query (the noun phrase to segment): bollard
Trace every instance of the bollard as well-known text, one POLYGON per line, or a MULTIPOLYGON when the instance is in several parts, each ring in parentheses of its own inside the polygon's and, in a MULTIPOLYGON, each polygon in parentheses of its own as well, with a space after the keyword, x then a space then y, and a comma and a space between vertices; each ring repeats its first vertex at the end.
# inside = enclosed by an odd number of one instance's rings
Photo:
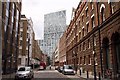
POLYGON ((80 77, 81 75, 81 69, 79 71, 80 73, 80 77))
POLYGON ((101 80, 100 73, 99 71, 99 80, 101 80))
POLYGON ((89 78, 89 74, 87 70, 87 78, 89 78))

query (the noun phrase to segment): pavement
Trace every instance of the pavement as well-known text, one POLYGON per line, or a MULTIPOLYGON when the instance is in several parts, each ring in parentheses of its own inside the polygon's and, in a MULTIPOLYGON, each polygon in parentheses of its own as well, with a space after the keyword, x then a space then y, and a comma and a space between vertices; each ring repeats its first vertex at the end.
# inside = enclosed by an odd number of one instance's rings
MULTIPOLYGON (((8 74, 2 75, 2 79, 0 80, 9 80, 7 79, 12 80, 15 78, 15 73, 10 73, 12 74, 8 74)), ((37 68, 33 69, 35 70, 39 69, 37 68)))

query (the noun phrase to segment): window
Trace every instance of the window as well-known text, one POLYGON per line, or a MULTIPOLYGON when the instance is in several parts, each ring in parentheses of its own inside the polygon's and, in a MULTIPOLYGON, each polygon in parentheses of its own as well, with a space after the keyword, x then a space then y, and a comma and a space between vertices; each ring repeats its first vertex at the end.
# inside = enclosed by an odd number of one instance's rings
POLYGON ((82 64, 82 57, 80 57, 80 64, 82 64))
POLYGON ((20 22, 20 27, 23 28, 23 22, 20 22))
POLYGON ((22 46, 22 41, 20 41, 20 46, 22 46))
POLYGON ((8 17, 6 15, 5 20, 5 27, 4 28, 6 32, 7 29, 8 21, 8 17))
POLYGON ((95 23, 94 16, 92 18, 92 28, 94 28, 95 27, 95 23))
POLYGON ((9 17, 9 11, 10 10, 6 9, 6 16, 9 17))
POLYGON ((82 22, 84 22, 84 15, 82 15, 82 22))
POLYGON ((105 19, 104 8, 102 8, 101 11, 101 18, 102 22, 106 20, 105 19))
POLYGON ((78 24, 80 28, 80 20, 78 23, 78 24))
POLYGON ((83 50, 85 50, 85 41, 83 44, 83 50))
POLYGON ((13 27, 13 23, 11 23, 11 27, 9 28, 11 28, 10 32, 12 35, 13 27))
POLYGON ((93 1, 91 0, 90 3, 91 9, 94 9, 93 1))
POLYGON ((99 64, 97 62, 97 57, 95 53, 95 65, 99 64))
POLYGON ((86 18, 88 15, 88 7, 86 10, 86 18))
POLYGON ((10 4, 10 1, 7 1, 6 3, 6 7, 9 11, 10 4))
POLYGON ((89 55, 88 57, 89 61, 88 62, 90 66, 91 64, 91 56, 89 55))
POLYGON ((81 44, 79 50, 81 51, 81 44))
POLYGON ((89 23, 85 26, 87 26, 87 34, 89 31, 89 23))
POLYGON ((21 62, 21 58, 18 59, 18 63, 20 66, 21 62))
POLYGON ((81 31, 79 34, 79 39, 81 39, 81 31))
POLYGON ((18 21, 16 19, 16 34, 18 31, 18 21))
POLYGON ((12 23, 14 20, 14 15, 15 9, 15 5, 13 3, 12 12, 12 23))
POLYGON ((115 43, 115 47, 113 48, 115 48, 115 52, 117 56, 116 57, 116 61, 118 73, 120 72, 120 38, 116 38, 118 39, 114 41, 117 43, 115 43))
POLYGON ((16 18, 18 21, 19 19, 19 11, 17 9, 16 18))
POLYGON ((27 37, 28 39, 29 35, 27 32, 27 37))
POLYGON ((85 36, 85 29, 83 27, 82 31, 82 35, 85 36))
POLYGON ((77 37, 77 43, 79 40, 79 38, 77 34, 76 39, 77 37))
POLYGON ((17 9, 16 16, 16 32, 18 32, 18 28, 19 22, 19 11, 17 9))
POLYGON ((90 40, 88 38, 88 48, 90 48, 90 40))
POLYGON ((4 27, 5 33, 7 29, 7 26, 5 24, 4 27))
POLYGON ((91 9, 94 9, 94 5, 91 1, 91 9))
POLYGON ((23 34, 23 33, 22 31, 20 34, 21 38, 23 34))
POLYGON ((104 57, 105 61, 104 59, 105 67, 107 69, 109 69, 111 65, 110 62, 110 55, 109 46, 109 42, 108 38, 104 38, 103 41, 103 51, 104 57))
POLYGON ((105 13, 104 8, 105 10, 105 5, 103 4, 101 4, 100 9, 101 15, 101 17, 102 23, 105 19, 105 13))
POLYGON ((94 46, 96 46, 96 36, 94 36, 94 46))
POLYGON ((84 56, 84 66, 86 63, 86 56, 84 56))
POLYGON ((115 9, 115 5, 114 4, 110 7, 112 7, 112 15, 114 13, 115 9))

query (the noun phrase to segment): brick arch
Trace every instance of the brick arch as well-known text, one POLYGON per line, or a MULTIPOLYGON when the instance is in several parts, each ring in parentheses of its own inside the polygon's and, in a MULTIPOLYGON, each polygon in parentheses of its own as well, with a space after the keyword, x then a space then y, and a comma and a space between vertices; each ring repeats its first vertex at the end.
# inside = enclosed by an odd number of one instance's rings
POLYGON ((109 46, 109 38, 108 37, 104 37, 102 41, 103 48, 105 46, 103 45, 108 43, 109 46))
POLYGON ((111 68, 111 61, 110 63, 111 58, 110 47, 110 42, 109 37, 104 37, 102 40, 102 48, 103 62, 103 71, 106 78, 106 71, 111 68))
POLYGON ((100 12, 101 12, 103 7, 105 10, 105 4, 101 4, 100 8, 100 12))
MULTIPOLYGON (((111 39, 112 44, 111 47, 112 52, 111 50, 113 57, 112 55, 113 67, 114 75, 120 75, 120 56, 119 58, 120 54, 120 49, 119 51, 120 47, 120 33, 118 32, 116 32, 112 34, 111 39)), ((120 76, 119 77, 120 79, 120 76)))

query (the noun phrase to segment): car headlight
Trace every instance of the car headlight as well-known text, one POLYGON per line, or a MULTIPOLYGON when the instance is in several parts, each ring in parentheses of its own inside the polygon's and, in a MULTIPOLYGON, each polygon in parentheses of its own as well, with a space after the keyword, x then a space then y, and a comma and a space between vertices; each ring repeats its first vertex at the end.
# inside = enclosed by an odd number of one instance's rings
POLYGON ((76 73, 75 69, 73 72, 76 73))

